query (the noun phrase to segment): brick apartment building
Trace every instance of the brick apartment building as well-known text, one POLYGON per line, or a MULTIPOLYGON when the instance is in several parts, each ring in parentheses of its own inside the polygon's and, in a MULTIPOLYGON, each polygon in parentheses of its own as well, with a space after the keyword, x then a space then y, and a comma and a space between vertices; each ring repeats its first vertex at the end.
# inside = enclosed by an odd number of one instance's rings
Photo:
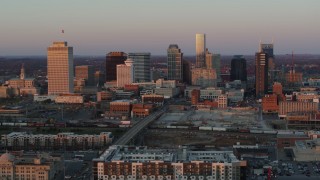
POLYGON ((319 103, 313 102, 308 102, 290 101, 281 101, 279 104, 279 116, 280 118, 284 118, 286 117, 288 113, 296 112, 303 113, 317 113, 318 111, 318 109, 319 103))
POLYGON ((155 105, 153 104, 133 104, 132 107, 132 117, 145 117, 150 115, 155 107, 155 105))
POLYGON ((278 102, 278 98, 276 94, 271 94, 273 95, 266 95, 266 96, 262 98, 262 109, 264 113, 269 113, 278 112, 279 110, 278 102))

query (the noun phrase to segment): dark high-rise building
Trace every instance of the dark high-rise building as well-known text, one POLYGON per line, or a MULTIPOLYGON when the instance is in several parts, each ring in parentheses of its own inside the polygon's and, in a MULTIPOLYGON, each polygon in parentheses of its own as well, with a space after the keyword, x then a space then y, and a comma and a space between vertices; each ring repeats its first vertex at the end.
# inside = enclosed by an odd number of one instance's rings
POLYGON ((128 56, 129 59, 130 57, 133 61, 134 69, 134 82, 150 82, 151 80, 151 69, 150 65, 151 53, 129 53, 128 56))
POLYGON ((105 78, 105 74, 104 73, 100 71, 96 71, 94 74, 94 85, 97 86, 104 86, 102 85, 106 82, 105 78))
POLYGON ((117 68, 117 65, 122 64, 124 64, 124 62, 127 58, 127 54, 123 52, 111 52, 106 55, 106 81, 115 81, 117 76, 116 72, 117 68))
POLYGON ((191 63, 189 61, 185 60, 183 60, 183 82, 187 84, 191 84, 191 63))
POLYGON ((276 81, 279 80, 276 74, 277 72, 275 65, 274 59, 274 45, 273 43, 269 44, 261 43, 260 41, 259 52, 261 52, 266 53, 268 56, 268 81, 269 89, 271 89, 271 85, 276 81))
POLYGON ((264 96, 267 92, 268 88, 268 54, 267 54, 263 52, 257 52, 255 56, 255 75, 256 81, 255 79, 256 89, 256 97, 260 98, 264 96))
POLYGON ((231 75, 230 77, 231 81, 237 80, 246 81, 247 81, 247 76, 246 63, 246 59, 241 55, 235 55, 232 60, 231 63, 231 75))
POLYGON ((273 53, 274 49, 274 45, 272 44, 266 44, 260 43, 259 52, 262 52, 268 54, 269 59, 270 58, 274 58, 274 51, 273 53))
POLYGON ((183 54, 179 48, 177 44, 170 44, 168 49, 167 50, 167 58, 168 76, 168 80, 176 80, 182 82, 183 78, 183 59, 182 61, 183 54))

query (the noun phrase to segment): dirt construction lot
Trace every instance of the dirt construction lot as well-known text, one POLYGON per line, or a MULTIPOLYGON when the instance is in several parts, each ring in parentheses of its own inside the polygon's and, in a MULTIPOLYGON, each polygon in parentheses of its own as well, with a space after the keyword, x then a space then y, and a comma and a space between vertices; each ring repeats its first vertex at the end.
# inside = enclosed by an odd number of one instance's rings
POLYGON ((218 149, 222 147, 230 147, 238 142, 244 145, 267 144, 275 143, 276 135, 258 134, 243 133, 227 132, 201 131, 195 130, 190 130, 168 129, 149 129, 146 133, 144 137, 144 145, 149 147, 170 148, 176 148, 182 145, 207 145, 216 147, 218 149))

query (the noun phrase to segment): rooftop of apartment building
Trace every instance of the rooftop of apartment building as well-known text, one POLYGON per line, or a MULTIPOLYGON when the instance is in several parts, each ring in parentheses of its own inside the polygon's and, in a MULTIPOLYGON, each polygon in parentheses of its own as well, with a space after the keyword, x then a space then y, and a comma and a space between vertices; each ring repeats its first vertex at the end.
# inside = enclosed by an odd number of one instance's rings
POLYGON ((158 161, 163 162, 178 163, 198 161, 209 162, 225 163, 240 162, 233 153, 232 151, 225 151, 199 150, 191 150, 189 147, 183 146, 182 149, 149 149, 144 146, 135 147, 129 146, 117 146, 113 145, 108 148, 100 157, 93 160, 95 161, 116 162, 120 161, 125 162, 154 162, 158 161))

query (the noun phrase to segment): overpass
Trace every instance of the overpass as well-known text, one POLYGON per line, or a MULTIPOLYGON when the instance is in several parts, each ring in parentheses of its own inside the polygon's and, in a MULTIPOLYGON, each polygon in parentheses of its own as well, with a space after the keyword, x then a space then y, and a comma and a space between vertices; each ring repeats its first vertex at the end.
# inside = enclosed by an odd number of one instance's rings
POLYGON ((149 124, 153 121, 157 119, 163 114, 167 111, 168 107, 165 105, 159 110, 153 113, 142 120, 141 120, 132 127, 123 135, 116 141, 112 144, 117 145, 125 145, 130 142, 131 138, 132 139, 142 130, 149 124))

